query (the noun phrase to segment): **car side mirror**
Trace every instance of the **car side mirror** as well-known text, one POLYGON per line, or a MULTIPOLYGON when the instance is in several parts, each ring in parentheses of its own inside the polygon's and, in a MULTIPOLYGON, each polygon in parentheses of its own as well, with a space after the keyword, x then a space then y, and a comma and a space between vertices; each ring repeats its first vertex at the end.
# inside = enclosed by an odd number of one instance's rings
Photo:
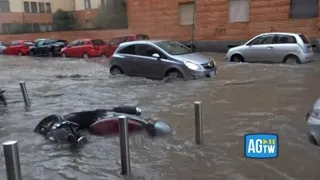
POLYGON ((160 55, 158 53, 154 53, 153 55, 152 53, 152 57, 159 59, 160 59, 160 55))

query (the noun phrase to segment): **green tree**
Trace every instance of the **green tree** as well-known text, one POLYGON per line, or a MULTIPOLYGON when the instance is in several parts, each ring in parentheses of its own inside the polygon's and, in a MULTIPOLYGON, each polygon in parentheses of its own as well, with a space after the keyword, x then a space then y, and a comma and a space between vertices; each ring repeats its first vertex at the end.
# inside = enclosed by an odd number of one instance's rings
POLYGON ((93 22, 93 24, 94 28, 103 29, 115 29, 126 28, 128 27, 127 8, 127 4, 126 0, 108 0, 104 1, 101 2, 105 2, 104 3, 100 5, 98 14, 95 18, 93 22))
POLYGON ((64 11, 60 9, 58 9, 53 15, 52 26, 53 24, 53 30, 59 31, 72 30, 76 29, 77 27, 77 20, 75 16, 72 12, 64 11))

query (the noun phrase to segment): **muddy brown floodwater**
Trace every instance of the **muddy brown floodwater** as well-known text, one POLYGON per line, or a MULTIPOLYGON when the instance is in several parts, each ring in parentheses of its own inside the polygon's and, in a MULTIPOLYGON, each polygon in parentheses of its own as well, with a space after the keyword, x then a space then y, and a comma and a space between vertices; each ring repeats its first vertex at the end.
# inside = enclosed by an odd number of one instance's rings
MULTIPOLYGON (((1 87, 7 91, 8 107, 0 106, 0 141, 13 140, 19 141, 21 167, 24 180, 115 180, 119 179, 156 180, 194 179, 237 180, 318 180, 320 173, 319 169, 320 155, 319 149, 308 141, 304 119, 306 113, 320 95, 320 58, 311 63, 299 65, 265 64, 229 64, 224 61, 222 54, 208 54, 217 58, 218 75, 213 78, 183 82, 166 83, 141 78, 125 77, 109 78, 107 60, 95 59, 90 62, 79 59, 55 59, 0 56, 0 77, 1 87), (141 106, 144 116, 167 120, 174 130, 173 136, 153 139, 143 132, 130 136, 132 175, 125 177, 121 176, 119 141, 118 137, 99 137, 88 135, 90 143, 78 152, 51 144, 42 137, 32 132, 37 123, 44 117, 52 113, 65 114, 76 111, 100 108, 108 108, 122 104, 141 106), (277 159, 263 160, 244 159, 244 134, 259 132, 278 133, 280 140, 280 154, 277 159), (197 100, 203 101, 204 144, 199 146, 194 144, 193 102, 197 100), (32 104, 31 109, 25 110, 19 85, 19 81, 26 81, 32 104)), ((3 151, 1 146, 0 151, 0 179, 6 179, 3 151)))

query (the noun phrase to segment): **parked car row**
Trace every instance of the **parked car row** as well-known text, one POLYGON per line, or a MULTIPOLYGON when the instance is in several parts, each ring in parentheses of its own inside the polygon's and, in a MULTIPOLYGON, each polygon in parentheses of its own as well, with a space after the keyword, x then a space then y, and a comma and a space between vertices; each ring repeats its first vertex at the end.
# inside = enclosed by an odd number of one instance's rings
POLYGON ((131 34, 129 35, 119 36, 114 38, 109 42, 107 43, 100 39, 78 39, 73 41, 69 43, 65 40, 61 39, 57 39, 47 38, 37 39, 33 41, 23 40, 14 40, 8 45, 0 41, 0 53, 6 55, 31 56, 45 56, 52 57, 56 56, 81 58, 100 57, 110 57, 118 47, 121 43, 126 42, 132 41, 149 39, 148 35, 138 34, 131 34))

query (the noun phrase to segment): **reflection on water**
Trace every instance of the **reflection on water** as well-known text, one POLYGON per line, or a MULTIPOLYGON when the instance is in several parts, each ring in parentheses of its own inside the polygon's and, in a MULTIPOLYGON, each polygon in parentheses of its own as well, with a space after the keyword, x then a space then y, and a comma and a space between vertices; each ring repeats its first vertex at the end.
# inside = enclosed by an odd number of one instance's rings
MULTIPOLYGON (((319 176, 318 165, 320 158, 319 149, 308 142, 303 120, 306 113, 319 96, 320 62, 315 62, 302 65, 256 64, 228 64, 216 58, 218 65, 218 75, 214 78, 183 82, 163 83, 142 78, 124 77, 112 78, 108 76, 107 60, 97 59, 86 60, 72 59, 53 59, 39 58, 35 60, 28 57, 8 57, 0 56, 0 75, 1 87, 6 90, 9 106, 5 107, 0 106, 0 142, 12 139, 19 141, 23 178, 48 180, 59 179, 77 180, 121 179, 119 141, 118 137, 99 137, 87 135, 90 143, 79 151, 72 151, 65 147, 51 144, 32 131, 40 119, 52 113, 65 114, 76 111, 99 108, 108 108, 123 104, 141 106, 144 116, 167 120, 174 130, 173 137, 151 138, 144 132, 130 136, 132 175, 124 179, 169 179, 203 179, 252 180, 267 179, 314 180, 319 176), (280 137, 280 155, 278 159, 270 160, 253 160, 243 158, 243 134, 255 132, 267 132, 278 133, 280 137), (198 100, 203 101, 204 127, 204 145, 196 146, 194 140, 193 101, 198 100), (19 85, 19 81, 26 81, 32 107, 26 111, 19 85)), ((0 169, 0 179, 6 179, 4 164, 0 169)), ((0 161, 4 163, 2 147, 0 153, 0 161)))

